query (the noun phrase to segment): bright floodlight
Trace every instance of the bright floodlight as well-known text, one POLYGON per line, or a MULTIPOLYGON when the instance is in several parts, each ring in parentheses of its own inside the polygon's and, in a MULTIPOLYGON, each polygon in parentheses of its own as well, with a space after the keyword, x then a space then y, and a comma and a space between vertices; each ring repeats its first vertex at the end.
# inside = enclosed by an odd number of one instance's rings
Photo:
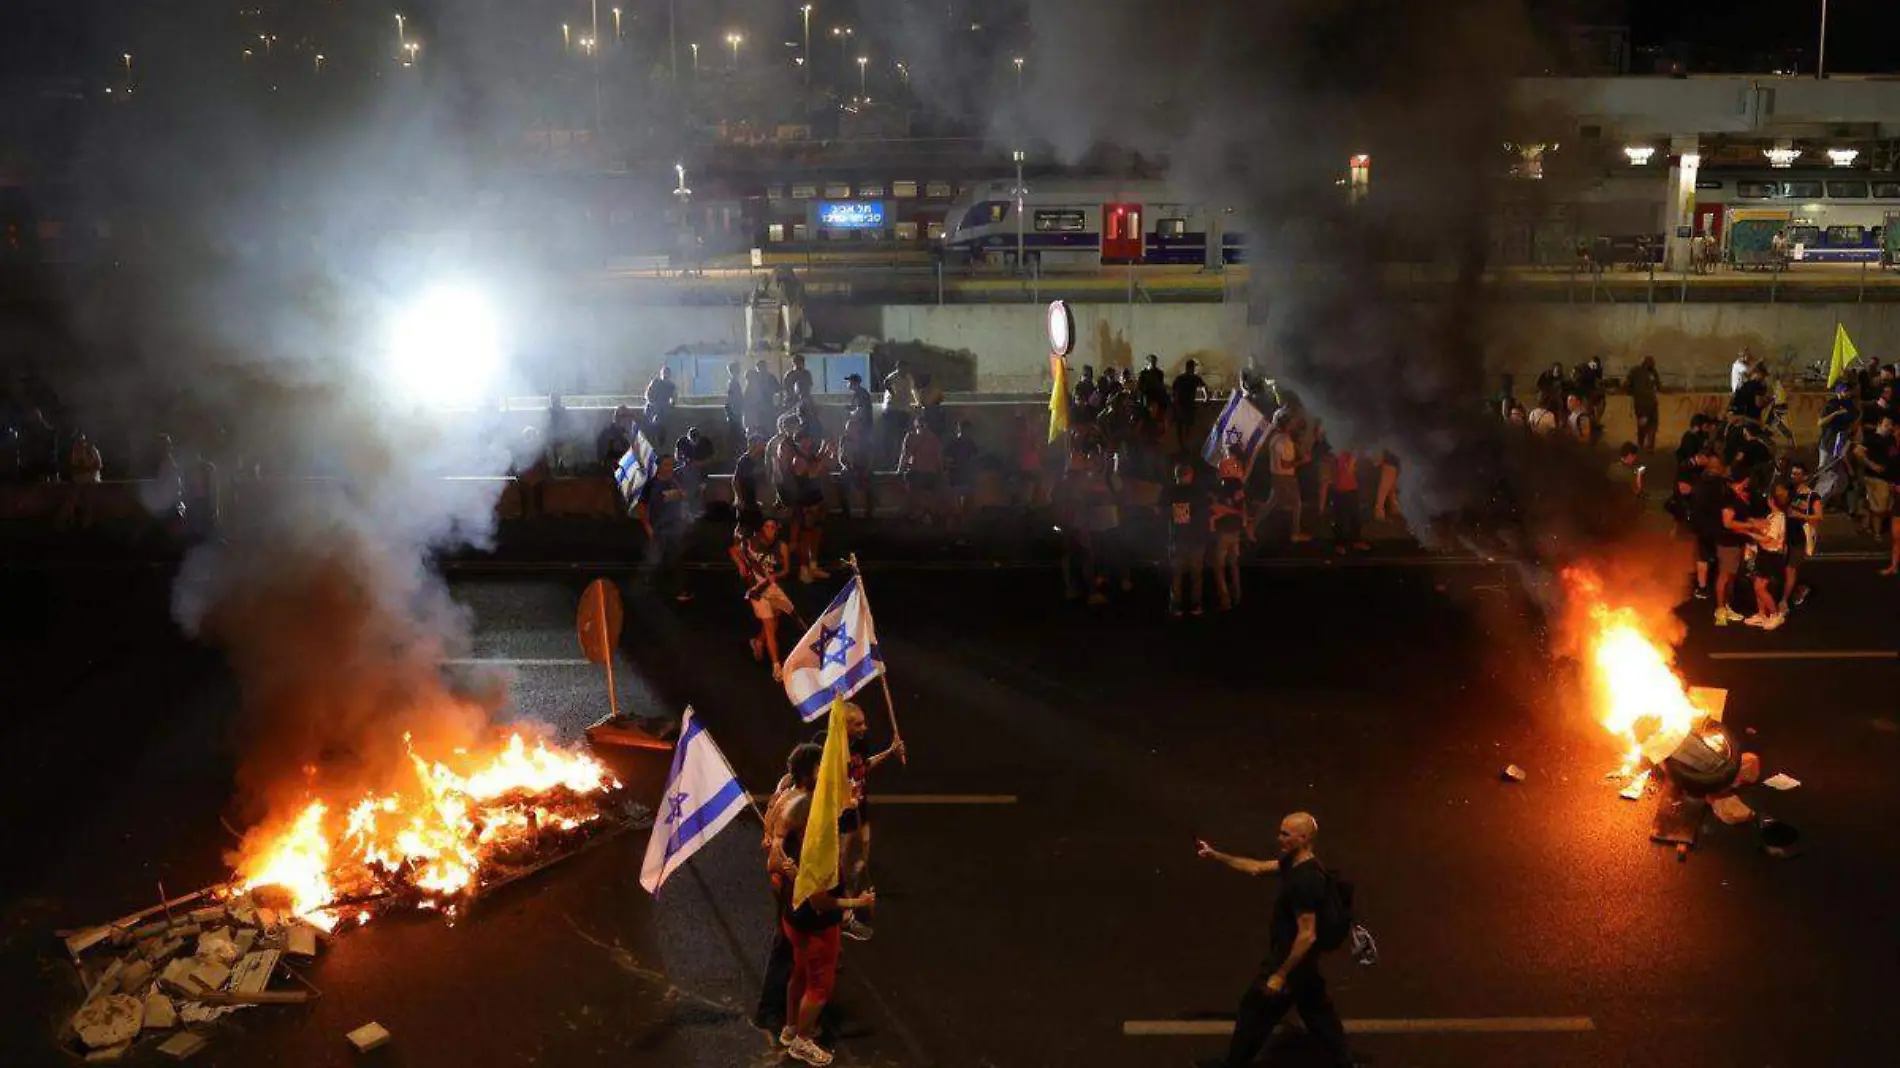
POLYGON ((468 289, 444 287, 430 290, 400 313, 392 325, 385 367, 393 392, 402 399, 432 407, 465 407, 480 403, 493 383, 502 362, 500 334, 491 309, 480 295, 468 289))

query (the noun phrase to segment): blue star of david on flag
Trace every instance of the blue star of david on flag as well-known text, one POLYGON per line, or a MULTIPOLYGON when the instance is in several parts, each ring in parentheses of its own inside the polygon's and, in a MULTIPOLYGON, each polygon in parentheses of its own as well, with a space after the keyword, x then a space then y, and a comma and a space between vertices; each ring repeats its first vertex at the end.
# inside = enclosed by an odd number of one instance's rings
POLYGON ((749 798, 723 755, 689 706, 683 718, 664 797, 668 810, 663 819, 655 819, 642 867, 641 886, 655 894, 666 879, 747 807, 749 798))
POLYGON ((805 722, 810 722, 825 714, 834 698, 848 698, 885 669, 861 578, 854 575, 793 649, 782 667, 787 696, 805 722))
POLYGON ((1231 445, 1240 445, 1240 458, 1243 465, 1243 477, 1250 477, 1256 458, 1269 433, 1269 422, 1254 405, 1236 392, 1227 403, 1210 432, 1203 448, 1203 459, 1208 465, 1217 467, 1231 445))

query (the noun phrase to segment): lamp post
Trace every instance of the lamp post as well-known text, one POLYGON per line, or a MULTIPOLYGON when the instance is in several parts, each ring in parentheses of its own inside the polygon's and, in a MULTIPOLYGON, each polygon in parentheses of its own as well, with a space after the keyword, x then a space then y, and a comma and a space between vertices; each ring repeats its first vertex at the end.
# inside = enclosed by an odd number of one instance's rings
POLYGON ((1025 64, 1025 57, 1018 56, 1013 58, 1013 64, 1015 69, 1017 86, 1019 93, 1023 86, 1023 72, 1025 64))
POLYGON ((125 71, 125 83, 127 92, 130 92, 132 87, 132 55, 128 52, 122 54, 122 59, 125 71))
POLYGON ((394 15, 398 28, 398 37, 399 51, 405 51, 407 42, 405 28, 405 16, 399 12, 394 15))
POLYGON ((417 54, 419 50, 419 43, 414 41, 408 41, 404 47, 407 55, 406 65, 413 66, 417 59, 417 54))
POLYGON ((866 76, 868 61, 868 56, 859 56, 856 60, 860 75, 860 97, 864 97, 868 95, 866 85, 866 76))
POLYGON ((572 46, 571 29, 570 24, 563 22, 561 26, 563 37, 563 46, 564 52, 570 52, 572 46))
POLYGON ((1827 26, 1828 4, 1827 0, 1821 0, 1820 7, 1820 20, 1816 78, 1821 79, 1825 77, 1825 53, 1827 26))
POLYGON ((314 56, 313 65, 314 63, 314 73, 319 75, 321 74, 322 66, 325 60, 325 56, 319 53, 314 56))
POLYGON ((699 43, 693 42, 688 44, 691 52, 692 62, 692 73, 696 83, 699 72, 699 43))
POLYGON ((744 39, 742 34, 735 32, 731 32, 726 35, 726 43, 730 46, 732 54, 732 69, 737 72, 739 64, 739 51, 744 39))
POLYGON ((840 47, 840 55, 841 65, 848 60, 848 51, 849 39, 854 33, 853 28, 848 26, 834 26, 831 31, 832 36, 838 39, 840 47))
POLYGON ((615 37, 617 42, 624 40, 624 36, 622 26, 622 9, 615 6, 612 10, 615 37))
POLYGON ((813 8, 813 4, 807 3, 801 6, 803 22, 803 35, 804 81, 809 86, 811 69, 810 19, 813 8))
POLYGON ((1025 153, 1022 149, 1012 151, 1016 172, 1016 183, 1011 192, 1015 199, 1015 206, 1017 241, 1016 265, 1018 270, 1022 270, 1026 262, 1025 251, 1025 237, 1023 216, 1025 199, 1028 192, 1023 176, 1025 153))

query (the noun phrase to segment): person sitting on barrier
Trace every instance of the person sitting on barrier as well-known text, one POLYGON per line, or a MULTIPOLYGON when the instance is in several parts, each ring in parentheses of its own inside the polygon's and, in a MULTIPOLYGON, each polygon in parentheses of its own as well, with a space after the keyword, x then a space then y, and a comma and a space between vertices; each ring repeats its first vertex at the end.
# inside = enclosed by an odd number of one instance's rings
POLYGON ((903 440, 900 452, 898 469, 906 487, 908 510, 912 519, 929 524, 937 522, 941 513, 940 490, 944 461, 942 442, 927 422, 920 420, 914 424, 903 440))
POLYGON ((763 437, 754 434, 748 438, 745 449, 736 460, 732 474, 732 506, 743 523, 748 515, 756 517, 764 514, 759 491, 759 484, 764 463, 766 441, 763 437))
POLYGON ((666 427, 670 420, 677 401, 678 387, 672 382, 670 367, 662 366, 655 377, 649 381, 644 394, 646 418, 653 427, 653 433, 663 441, 666 427))
POLYGON ((863 500, 863 516, 870 519, 874 514, 875 448, 873 434, 871 408, 853 408, 847 416, 835 449, 844 477, 840 495, 844 517, 848 520, 852 518, 852 493, 857 492, 863 500))

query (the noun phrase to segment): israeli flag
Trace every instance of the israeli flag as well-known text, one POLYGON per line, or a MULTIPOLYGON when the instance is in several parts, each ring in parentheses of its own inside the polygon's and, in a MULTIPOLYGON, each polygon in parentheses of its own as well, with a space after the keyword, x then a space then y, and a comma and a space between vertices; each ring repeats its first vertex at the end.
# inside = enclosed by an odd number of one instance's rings
POLYGON ((630 448, 618 462, 616 470, 616 482, 630 511, 640 501, 640 494, 657 469, 659 456, 642 431, 635 429, 630 448))
POLYGON ((666 879, 749 805, 749 798, 724 756, 689 706, 684 716, 667 784, 652 829, 640 876, 641 885, 654 895, 666 879))
POLYGON ((823 716, 835 698, 848 698, 885 670, 860 576, 853 576, 787 657, 782 670, 787 696, 806 723, 823 716))
POLYGON ((1230 445, 1239 445, 1241 462, 1244 466, 1244 477, 1249 477, 1260 447, 1269 434, 1268 421, 1252 403, 1248 401, 1237 391, 1232 396, 1211 430, 1203 449, 1203 458, 1208 465, 1216 467, 1225 456, 1230 445))

